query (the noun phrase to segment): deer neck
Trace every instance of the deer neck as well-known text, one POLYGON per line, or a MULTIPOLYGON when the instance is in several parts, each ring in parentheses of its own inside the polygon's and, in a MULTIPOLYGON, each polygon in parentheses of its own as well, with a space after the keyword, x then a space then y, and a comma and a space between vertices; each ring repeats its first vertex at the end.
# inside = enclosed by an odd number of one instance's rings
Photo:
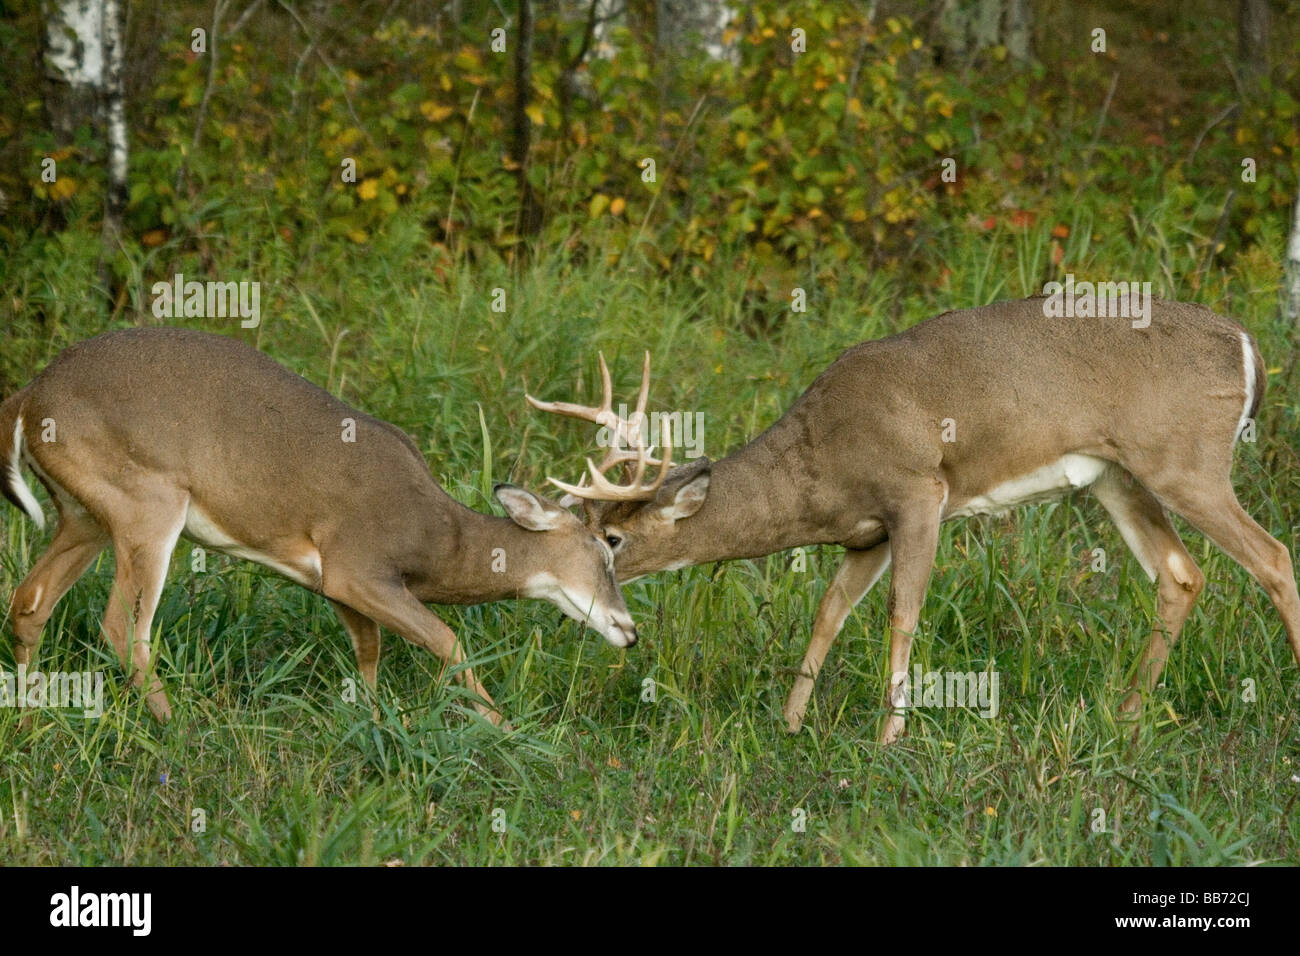
POLYGON ((769 431, 738 451, 712 464, 708 494, 697 513, 672 525, 664 557, 655 568, 644 568, 635 573, 735 559, 760 557, 798 546, 824 543, 832 539, 814 515, 817 510, 807 498, 804 489, 817 487, 803 472, 805 464, 788 450, 779 433, 769 431))
POLYGON ((474 604, 508 599, 520 596, 529 577, 538 570, 541 533, 523 529, 507 518, 483 514, 456 503, 454 513, 427 534, 424 563, 428 567, 418 576, 419 584, 410 588, 421 600, 444 604, 474 604))

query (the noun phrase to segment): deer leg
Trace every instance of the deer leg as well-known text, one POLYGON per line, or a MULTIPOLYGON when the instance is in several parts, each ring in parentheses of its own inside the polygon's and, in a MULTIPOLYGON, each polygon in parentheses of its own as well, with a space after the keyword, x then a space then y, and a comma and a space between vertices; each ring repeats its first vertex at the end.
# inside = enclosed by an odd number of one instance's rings
POLYGON ((888 525, 892 567, 889 599, 890 645, 890 678, 888 704, 893 709, 883 725, 879 738, 880 744, 890 744, 900 736, 904 728, 903 710, 908 704, 903 685, 906 681, 912 641, 916 629, 937 550, 942 506, 940 501, 924 500, 899 513, 888 525))
POLYGON ((335 610, 350 637, 353 644, 359 669, 364 681, 371 691, 377 690, 377 670, 381 648, 379 625, 369 618, 338 602, 332 601, 335 610))
POLYGON ((147 508, 142 507, 127 521, 119 522, 114 528, 113 543, 117 566, 115 580, 101 628, 136 686, 143 688, 149 709, 161 723, 170 720, 171 710, 164 686, 154 670, 151 654, 152 622, 165 580, 172 553, 185 522, 185 504, 181 501, 179 508, 160 508, 157 502, 150 502, 147 508))
MULTIPOLYGON (((333 600, 393 631, 411 643, 425 648, 438 657, 448 666, 460 665, 464 660, 464 654, 455 634, 440 618, 417 599, 399 582, 388 583, 359 575, 335 580, 337 570, 332 575, 327 567, 326 572, 325 594, 333 600)), ((495 725, 501 725, 503 719, 487 691, 468 667, 458 671, 458 679, 482 700, 475 703, 476 710, 495 725)))
POLYGON ((43 629, 58 602, 81 576, 107 544, 107 535, 89 515, 61 510, 58 526, 47 550, 38 560, 13 594, 10 608, 15 636, 15 661, 17 666, 31 669, 35 664, 35 655, 43 629))
POLYGON ((1127 473, 1109 468, 1092 487, 1093 493, 1111 516, 1128 546, 1150 579, 1157 582, 1157 616, 1130 691, 1120 708, 1121 715, 1132 716, 1140 712, 1143 698, 1155 688, 1170 651, 1204 586, 1205 578, 1181 540, 1159 501, 1127 473))
POLYGON ((834 578, 821 599, 800 673, 796 678, 783 712, 790 733, 799 732, 816 677, 829 651, 849 614, 882 575, 890 560, 890 547, 887 541, 868 549, 846 551, 843 561, 834 578))
POLYGON ((1202 491, 1192 475, 1168 488, 1153 489, 1167 505, 1212 540, 1262 585, 1281 618, 1295 659, 1300 665, 1300 594, 1297 589, 1292 559, 1287 547, 1270 535, 1244 511, 1226 477, 1204 485, 1202 491))

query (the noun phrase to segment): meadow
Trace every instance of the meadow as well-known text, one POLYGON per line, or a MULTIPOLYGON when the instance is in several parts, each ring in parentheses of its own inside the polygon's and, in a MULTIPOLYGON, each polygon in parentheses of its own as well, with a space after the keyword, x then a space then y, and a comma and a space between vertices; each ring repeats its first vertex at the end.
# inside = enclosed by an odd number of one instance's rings
MULTIPOLYGON (((96 631, 111 581, 111 551, 63 600, 47 628, 39 659, 43 669, 105 671, 109 701, 102 719, 42 710, 21 730, 18 710, 0 711, 0 858, 24 864, 657 863, 1118 864, 1295 862, 1299 759, 1295 669, 1276 616, 1259 586, 1193 530, 1185 538, 1210 580, 1131 745, 1114 714, 1154 615, 1154 592, 1099 506, 1086 496, 947 526, 912 660, 927 670, 999 672, 1002 702, 993 720, 963 708, 918 708, 898 746, 876 746, 885 676, 884 588, 876 588, 851 617, 819 679, 804 732, 788 736, 779 715, 836 555, 811 548, 802 572, 790 554, 659 574, 624 587, 643 641, 620 651, 538 602, 441 609, 515 727, 504 736, 475 716, 431 656, 386 634, 376 722, 365 697, 346 703, 345 682, 356 677, 350 645, 325 601, 259 567, 215 554, 197 575, 182 541, 158 612, 159 657, 177 715, 168 727, 155 725, 96 631), (1106 572, 1093 571, 1095 547, 1108 555, 1106 572)), ((954 283, 919 294, 882 275, 862 278, 758 335, 742 309, 744 270, 708 289, 637 280, 599 263, 547 257, 516 273, 465 267, 443 276, 423 260, 417 231, 398 222, 360 270, 341 271, 332 258, 276 265, 272 247, 262 273, 299 290, 299 304, 244 335, 294 369, 413 434, 446 489, 483 511, 494 480, 542 486, 545 474, 575 475, 591 435, 528 410, 522 396, 593 390, 595 348, 606 351, 622 395, 634 388, 640 349, 652 350, 660 407, 704 412, 705 452, 716 458, 764 428, 844 346, 897 330, 948 307, 1030 294, 1048 230, 953 231, 933 253, 953 265, 954 283), (491 311, 492 288, 506 288, 508 312, 491 311)), ((1240 320, 1257 336, 1272 371, 1257 443, 1239 446, 1235 486, 1250 513, 1290 545, 1300 479, 1291 370, 1273 366, 1289 343, 1247 274, 1196 298, 1240 320)), ((39 551, 41 536, 11 508, 5 514, 0 590, 9 594, 39 551)), ((1144 274, 1185 271, 1178 248, 1151 243, 1135 267, 1126 236, 1088 251, 1144 274)), ((49 282, 50 306, 74 311, 77 258, 49 282)), ((54 345, 34 339, 25 345, 44 357, 54 345)), ((1072 232, 1090 242, 1093 225, 1083 221, 1072 232)))
MULTIPOLYGON (((653 353, 653 409, 703 414, 703 450, 715 460, 759 433, 844 349, 949 310, 1040 293, 1049 279, 1151 280, 1156 296, 1199 302, 1242 323, 1258 340, 1269 374, 1255 440, 1238 444, 1234 480, 1242 504, 1295 555, 1300 514, 1300 406, 1296 334, 1279 305, 1297 145, 1296 57, 1278 59, 1269 91, 1253 100, 1223 77, 1225 24, 1217 4, 1037 4, 1039 64, 1012 68, 995 52, 965 71, 938 62, 918 26, 846 3, 762 3, 746 23, 741 65, 661 66, 642 31, 613 34, 620 56, 590 62, 592 102, 557 100, 582 21, 541 15, 530 181, 548 206, 544 229, 521 235, 516 169, 506 160, 511 59, 486 52, 494 5, 469 5, 457 33, 384 15, 383 4, 297 23, 272 3, 222 46, 219 69, 187 48, 191 23, 209 23, 208 4, 134 4, 131 190, 124 235, 106 265, 101 257, 102 155, 86 136, 60 160, 69 173, 56 195, 35 172, 57 144, 38 124, 40 75, 19 57, 1 65, 0 202, 17 204, 0 226, 0 394, 20 388, 65 346, 110 328, 153 323, 151 286, 174 276, 261 282, 261 324, 218 318, 165 319, 238 337, 354 405, 407 431, 453 497, 486 512, 497 480, 544 490, 546 475, 576 480, 594 429, 530 410, 523 395, 596 401, 596 350, 608 357, 619 397, 634 393, 644 348, 653 353), (1108 26, 1117 54, 1098 57, 1088 47, 1094 21, 1108 26), (790 23, 809 25, 812 54, 793 59, 790 23), (340 182, 338 156, 357 155, 361 181, 340 182), (646 184, 638 159, 659 156, 661 181, 646 184), (938 178, 947 155, 961 160, 958 183, 938 178), (1257 158, 1259 179, 1242 180, 1242 155, 1257 158)), ((1133 737, 1116 715, 1155 615, 1155 592, 1101 507, 1086 495, 945 526, 911 661, 925 671, 998 673, 999 713, 987 719, 971 708, 916 708, 896 746, 877 746, 887 677, 886 588, 878 585, 849 618, 819 677, 802 733, 787 735, 781 711, 838 556, 834 547, 662 573, 624 586, 642 640, 622 651, 537 601, 439 609, 513 727, 504 734, 482 720, 434 657, 386 632, 375 700, 361 693, 351 646, 327 601, 261 567, 210 552, 196 573, 188 542, 178 546, 155 621, 157 658, 175 714, 157 725, 98 632, 113 576, 110 550, 61 602, 44 632, 41 669, 105 674, 105 714, 0 708, 0 862, 19 865, 997 864, 1077 866, 1300 863, 1300 674, 1268 597, 1232 560, 1176 519, 1208 582, 1133 737)), ((49 538, 6 503, 0 511, 0 613, 49 538)), ((36 10, 0 23, 0 44, 14 49, 38 31, 36 10)), ((10 621, 0 618, 0 673, 13 670, 10 621)), ((1277 48, 1296 50, 1294 17, 1277 17, 1277 48)))

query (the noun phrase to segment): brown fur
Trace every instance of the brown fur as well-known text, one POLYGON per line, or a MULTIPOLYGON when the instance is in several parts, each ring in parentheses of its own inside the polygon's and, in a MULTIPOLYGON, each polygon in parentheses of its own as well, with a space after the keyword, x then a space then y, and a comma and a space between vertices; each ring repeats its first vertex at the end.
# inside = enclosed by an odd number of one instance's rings
MULTIPOLYGON (((795 546, 838 544, 848 549, 844 565, 822 602, 802 671, 786 705, 790 730, 800 728, 814 678, 848 613, 891 559, 891 672, 904 672, 943 517, 1006 481, 1028 474, 1073 452, 1112 462, 1095 487, 1109 510, 1132 524, 1139 554, 1156 571, 1160 616, 1125 711, 1154 686, 1167 653, 1204 582, 1164 511, 1177 512, 1210 537, 1263 583, 1282 619, 1296 659, 1300 662, 1300 606, 1288 551, 1243 513, 1229 482, 1235 431, 1246 402, 1241 327, 1201 306, 1154 300, 1149 328, 1134 328, 1129 318, 1046 318, 1040 297, 945 313, 897 335, 856 345, 831 364, 776 423, 743 448, 715 463, 697 462, 674 469, 652 501, 613 503, 596 508, 593 529, 621 539, 615 562, 621 580, 681 565, 760 556, 795 546), (707 492, 695 512, 683 516, 679 494, 707 492), (955 421, 956 442, 943 442, 944 420, 955 421)), ((1252 339, 1257 386, 1248 413, 1253 417, 1260 407, 1267 373, 1252 339)), ((902 715, 896 712, 886 723, 881 739, 892 740, 902 731, 902 715)))
MULTIPOLYGON (((235 339, 182 329, 132 329, 108 333, 65 349, 29 386, 0 405, 0 454, 8 462, 17 418, 22 417, 26 452, 59 511, 59 525, 49 550, 15 592, 13 604, 20 663, 29 663, 53 605, 109 542, 117 553, 118 576, 103 629, 140 684, 148 671, 151 621, 176 536, 195 509, 229 538, 333 601, 354 642, 361 672, 374 684, 380 624, 456 665, 464 659, 457 638, 422 602, 465 604, 521 596, 530 578, 544 571, 579 587, 634 640, 635 635, 602 546, 573 516, 539 500, 549 529, 531 530, 514 520, 480 514, 456 502, 439 487, 414 443, 400 429, 357 410, 235 339), (55 423, 56 441, 42 442, 42 421, 55 423), (343 441, 345 419, 355 421, 355 442, 343 441), (495 548, 505 551, 505 570, 493 568, 495 548)), ((149 705, 161 719, 171 713, 165 694, 155 677, 148 692, 149 705)), ((482 698, 481 711, 496 721, 500 716, 469 669, 460 678, 482 698)))

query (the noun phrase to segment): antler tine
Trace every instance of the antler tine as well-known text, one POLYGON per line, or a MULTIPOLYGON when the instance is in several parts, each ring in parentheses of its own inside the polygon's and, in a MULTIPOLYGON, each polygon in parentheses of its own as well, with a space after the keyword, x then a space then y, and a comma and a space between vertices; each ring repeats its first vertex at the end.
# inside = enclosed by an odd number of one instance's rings
POLYGON ((603 396, 601 410, 612 415, 612 402, 613 398, 612 387, 612 381, 610 372, 602 351, 598 351, 598 361, 602 379, 602 392, 603 396))
POLYGON ((527 401, 536 409, 594 422, 608 428, 611 433, 609 447, 599 467, 589 457, 586 462, 591 484, 586 483, 588 475, 584 475, 576 486, 551 477, 546 480, 567 494, 584 501, 630 501, 651 499, 663 484, 672 465, 671 425, 667 419, 661 419, 661 458, 651 457, 650 452, 654 447, 642 430, 647 418, 650 369, 650 352, 644 354, 642 379, 635 410, 626 420, 613 412, 611 376, 602 352, 598 355, 602 379, 602 405, 598 408, 562 402, 542 402, 526 394, 527 401), (611 469, 620 464, 632 465, 626 484, 613 483, 606 475, 611 469), (658 466, 658 472, 652 484, 642 483, 648 465, 658 466), (620 447, 625 443, 631 448, 620 447))
POLYGON ((525 398, 537 410, 585 420, 616 430, 620 427, 620 419, 613 413, 612 402, 612 381, 608 367, 602 353, 598 353, 602 382, 602 402, 599 407, 585 406, 573 403, 554 401, 541 401, 526 393, 525 398))
POLYGON ((618 457, 611 462, 607 459, 606 468, 621 461, 637 460, 637 467, 633 480, 625 485, 613 484, 589 457, 586 461, 592 482, 590 486, 583 483, 572 485, 548 476, 548 481, 568 494, 580 499, 607 501, 627 501, 646 500, 651 499, 663 484, 672 465, 671 457, 672 445, 670 424, 666 419, 661 421, 661 440, 663 448, 663 458, 656 460, 650 459, 643 444, 636 453, 628 452, 616 453, 618 457), (641 483, 647 463, 658 465, 659 469, 653 484, 645 485, 641 483))
POLYGON ((644 354, 643 371, 643 375, 636 407, 635 415, 638 419, 642 418, 645 414, 648 398, 650 379, 650 353, 647 349, 644 354))
POLYGON ((671 455, 673 449, 671 434, 671 426, 667 418, 661 418, 661 436, 662 456, 658 463, 659 471, 654 482, 648 486, 644 486, 652 495, 662 486, 669 470, 672 466, 671 455))

